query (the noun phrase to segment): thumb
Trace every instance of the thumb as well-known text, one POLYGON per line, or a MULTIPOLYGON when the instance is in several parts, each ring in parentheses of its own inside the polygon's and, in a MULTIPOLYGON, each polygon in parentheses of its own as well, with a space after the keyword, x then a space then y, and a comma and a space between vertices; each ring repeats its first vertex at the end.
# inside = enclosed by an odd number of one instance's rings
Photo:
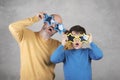
POLYGON ((92 34, 91 33, 87 35, 89 35, 89 43, 93 42, 92 41, 92 34))

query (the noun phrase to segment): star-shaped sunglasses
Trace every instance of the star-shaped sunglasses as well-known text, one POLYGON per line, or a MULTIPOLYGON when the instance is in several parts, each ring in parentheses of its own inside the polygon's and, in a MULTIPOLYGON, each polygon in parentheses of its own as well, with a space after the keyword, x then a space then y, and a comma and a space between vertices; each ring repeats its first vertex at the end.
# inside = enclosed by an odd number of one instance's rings
POLYGON ((69 33, 68 35, 67 33, 68 41, 73 42, 74 42, 75 39, 78 39, 82 42, 88 42, 89 36, 90 35, 82 34, 76 36, 71 33, 69 33))

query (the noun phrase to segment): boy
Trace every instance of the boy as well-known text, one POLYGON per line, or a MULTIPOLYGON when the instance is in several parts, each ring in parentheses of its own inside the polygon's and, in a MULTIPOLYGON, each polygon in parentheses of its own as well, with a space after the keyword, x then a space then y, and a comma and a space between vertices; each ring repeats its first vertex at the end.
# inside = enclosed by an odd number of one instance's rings
POLYGON ((55 64, 61 62, 65 63, 64 64, 64 72, 65 80, 92 80, 92 73, 91 64, 91 60, 98 60, 102 58, 103 57, 103 53, 102 52, 97 46, 93 41, 92 43, 92 36, 90 35, 86 35, 86 32, 84 28, 78 25, 75 26, 73 26, 68 32, 66 36, 65 34, 62 40, 62 45, 59 46, 54 52, 51 57, 51 61, 55 64), (91 47, 92 48, 82 48, 82 46, 84 42, 89 42, 89 43, 91 47), (72 44, 72 48, 71 49, 67 48, 66 48, 67 50, 64 49, 65 46, 67 42, 71 43, 72 44))

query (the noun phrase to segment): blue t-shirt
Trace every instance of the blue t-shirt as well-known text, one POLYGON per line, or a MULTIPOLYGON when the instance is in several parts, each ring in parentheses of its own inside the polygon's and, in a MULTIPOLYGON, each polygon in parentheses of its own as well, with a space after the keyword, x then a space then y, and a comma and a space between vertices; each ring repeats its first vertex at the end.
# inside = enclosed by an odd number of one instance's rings
POLYGON ((90 43, 91 48, 86 48, 76 49, 68 50, 64 50, 64 46, 60 45, 54 52, 51 57, 51 61, 56 64, 56 63, 63 62, 64 64, 64 74, 65 80, 92 80, 92 73, 91 64, 91 60, 98 60, 102 58, 103 56, 103 54, 101 50, 100 51, 100 47, 99 49, 96 44, 92 42, 93 43, 90 43))

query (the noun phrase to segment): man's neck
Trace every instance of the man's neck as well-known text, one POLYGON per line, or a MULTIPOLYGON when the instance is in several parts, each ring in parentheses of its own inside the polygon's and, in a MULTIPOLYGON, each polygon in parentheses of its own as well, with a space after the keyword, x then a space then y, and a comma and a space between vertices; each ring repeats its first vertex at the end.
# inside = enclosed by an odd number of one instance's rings
POLYGON ((50 39, 49 33, 48 35, 45 31, 41 30, 39 33, 39 34, 42 38, 46 40, 50 39))

